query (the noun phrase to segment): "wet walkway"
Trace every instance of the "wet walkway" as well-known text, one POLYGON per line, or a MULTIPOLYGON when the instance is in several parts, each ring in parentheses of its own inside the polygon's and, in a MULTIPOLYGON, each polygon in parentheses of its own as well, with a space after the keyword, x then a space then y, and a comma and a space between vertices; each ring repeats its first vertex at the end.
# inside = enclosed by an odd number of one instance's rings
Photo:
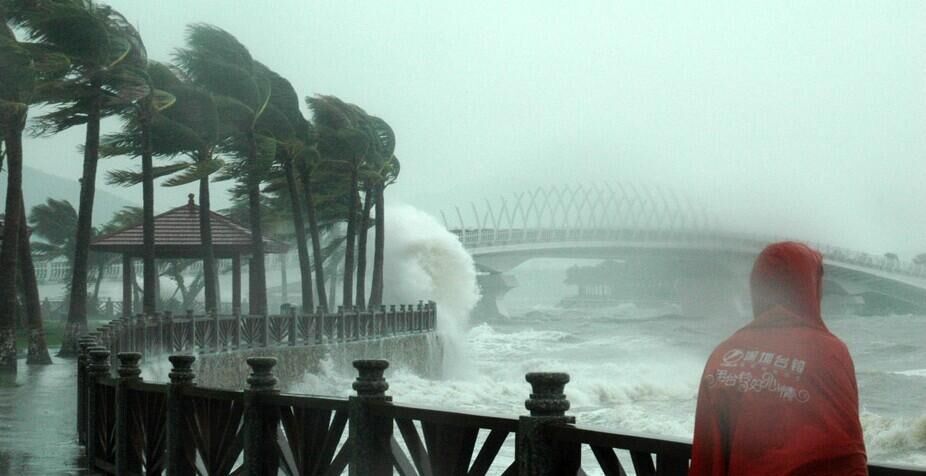
POLYGON ((18 372, 15 378, 0 376, 0 476, 15 475, 85 475, 92 473, 82 469, 81 450, 77 443, 75 415, 76 399, 76 360, 54 358, 54 366, 26 366, 24 360, 20 358, 18 372))

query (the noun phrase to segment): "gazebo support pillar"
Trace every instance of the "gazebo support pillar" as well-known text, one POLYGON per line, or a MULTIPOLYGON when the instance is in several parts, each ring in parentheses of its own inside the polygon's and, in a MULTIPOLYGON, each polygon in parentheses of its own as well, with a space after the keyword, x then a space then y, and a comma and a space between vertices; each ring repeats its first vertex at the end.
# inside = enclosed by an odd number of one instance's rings
POLYGON ((240 255, 236 254, 232 256, 232 313, 237 314, 241 312, 241 259, 240 255))
POLYGON ((122 318, 131 317, 133 308, 132 304, 133 298, 133 282, 134 278, 132 258, 129 254, 122 254, 122 318))

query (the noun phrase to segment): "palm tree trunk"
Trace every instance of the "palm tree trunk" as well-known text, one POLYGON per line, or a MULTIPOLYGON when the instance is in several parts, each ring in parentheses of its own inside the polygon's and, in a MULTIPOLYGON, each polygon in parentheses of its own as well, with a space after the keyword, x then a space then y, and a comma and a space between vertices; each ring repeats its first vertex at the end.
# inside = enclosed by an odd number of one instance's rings
POLYGON ((266 281, 265 258, 261 218, 260 190, 258 183, 248 183, 249 220, 251 228, 252 250, 252 257, 249 269, 250 305, 251 314, 263 315, 267 313, 266 281))
POLYGON ((292 208, 293 222, 300 268, 302 303, 302 313, 310 313, 314 312, 314 302, 312 294, 312 274, 307 245, 305 225, 298 185, 291 161, 287 160, 284 164, 284 169, 292 208))
POLYGON ((47 345, 43 323, 42 311, 34 265, 32 259, 27 226, 25 208, 21 199, 21 218, 18 247, 19 257, 19 268, 22 279, 26 318, 26 326, 28 330, 28 349, 26 363, 32 365, 47 365, 52 364, 47 345))
POLYGON ((358 171, 356 166, 351 171, 350 182, 350 193, 345 245, 345 254, 342 289, 342 303, 345 308, 349 308, 353 306, 353 281, 355 265, 355 248, 358 207, 358 171))
POLYGON ((356 304, 359 309, 365 309, 366 305, 365 288, 366 283, 367 247, 369 223, 369 216, 373 204, 372 200, 373 196, 372 189, 368 188, 365 193, 363 207, 359 225, 358 238, 357 270, 356 283, 356 304))
MULTIPOLYGON (((262 220, 260 182, 261 171, 251 169, 246 179, 252 246, 252 257, 249 269, 249 304, 251 314, 266 315, 268 311, 267 306, 265 255, 262 228, 262 220)), ((253 168, 257 163, 257 140, 255 134, 251 132, 248 138, 248 155, 247 159, 249 167, 253 168)))
POLYGON ((156 265, 155 248, 154 199, 154 183, 152 158, 153 152, 153 147, 151 139, 150 120, 148 105, 145 110, 141 111, 142 169, 143 209, 143 314, 152 315, 156 311, 157 293, 157 282, 158 278, 156 265))
POLYGON ((205 306, 206 312, 217 310, 217 286, 218 288, 216 262, 212 240, 211 225, 211 211, 209 185, 208 177, 202 177, 199 182, 200 201, 199 210, 199 220, 203 258, 203 273, 205 284, 205 306))
MULTIPOLYGON (((83 170, 79 203, 74 259, 72 265, 72 273, 69 309, 66 328, 62 340, 61 348, 58 355, 62 357, 75 357, 78 352, 77 339, 86 331, 87 321, 87 289, 89 250, 91 237, 92 219, 95 191, 95 183, 99 153, 100 122, 102 97, 98 94, 92 99, 88 112, 84 153, 83 170)), ((90 87, 95 91, 99 91, 102 85, 100 80, 94 80, 90 87)))
POLYGON ((385 184, 381 182, 376 184, 375 189, 375 209, 376 213, 375 230, 374 257, 371 288, 370 294, 370 309, 382 304, 384 286, 383 276, 384 268, 384 240, 385 236, 384 211, 384 192, 385 184))
POLYGON ((2 248, 0 246, 0 372, 8 372, 15 373, 17 369, 16 328, 17 286, 17 260, 19 233, 22 208, 22 127, 15 130, 11 126, 4 134, 7 150, 7 167, 8 179, 2 248))
POLYGON ((325 286, 324 259, 321 249, 321 240, 313 194, 312 195, 311 178, 307 166, 301 170, 301 178, 305 199, 307 216, 312 244, 312 252, 315 275, 316 292, 318 297, 318 305, 324 309, 328 309, 328 297, 326 293, 325 286))

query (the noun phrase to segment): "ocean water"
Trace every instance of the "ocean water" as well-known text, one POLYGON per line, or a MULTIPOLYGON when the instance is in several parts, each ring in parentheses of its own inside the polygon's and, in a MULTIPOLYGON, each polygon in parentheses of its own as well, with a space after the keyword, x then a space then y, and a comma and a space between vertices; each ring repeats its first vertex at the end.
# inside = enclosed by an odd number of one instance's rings
MULTIPOLYGON (((515 417, 527 413, 523 405, 531 390, 523 375, 535 371, 565 371, 572 377, 564 392, 572 405, 569 413, 580 423, 618 431, 687 438, 692 434, 698 386, 703 366, 714 346, 747 322, 738 316, 680 317, 672 305, 645 307, 630 303, 598 309, 566 309, 558 307, 559 300, 576 292, 564 283, 565 271, 575 260, 540 259, 527 262, 512 271, 520 284, 503 301, 510 318, 486 323, 469 314, 475 284, 471 261, 454 237, 411 208, 390 213, 396 221, 390 229, 401 228, 412 219, 418 232, 391 241, 405 275, 417 278, 400 286, 414 295, 393 294, 395 300, 433 298, 439 303, 438 311, 443 341, 451 345, 442 379, 427 379, 399 366, 388 371, 389 391, 396 402, 515 417)), ((825 319, 831 330, 846 342, 855 361, 859 384, 862 422, 870 462, 899 463, 926 466, 926 345, 926 316, 899 315, 866 317, 828 314, 825 319)), ((321 374, 309 375, 294 389, 305 393, 347 396, 354 370, 329 363, 321 374)), ((493 469, 498 475, 513 458, 513 439, 508 438, 493 469)), ((597 474, 592 454, 583 454, 586 472, 597 474)), ((394 281, 403 281, 403 276, 391 275, 394 281)))
MULTIPOLYGON (((523 403, 530 391, 523 374, 534 371, 566 371, 572 376, 565 392, 572 405, 569 413, 580 423, 621 431, 687 438, 692 434, 698 384, 704 362, 717 341, 718 327, 707 320, 646 315, 651 310, 626 308, 570 311, 553 308, 536 309, 514 315, 508 322, 476 325, 464 333, 466 364, 472 371, 440 379, 425 379, 400 367, 389 372, 390 393, 396 402, 510 416, 526 415, 523 403)), ((926 376, 923 369, 926 355, 920 336, 926 335, 926 316, 899 316, 861 317, 841 316, 828 319, 832 331, 843 338, 849 346, 857 368, 864 432, 870 462, 926 465, 926 376)), ((322 375, 309 376, 299 389, 308 393, 348 395, 352 376, 349 369, 328 368, 322 375)), ((513 444, 509 440, 498 459, 509 460, 513 457, 513 444)), ((593 461, 590 454, 583 457, 587 465, 593 461)))
MULTIPOLYGON (((531 390, 523 374, 534 371, 567 371, 572 378, 565 391, 573 407, 568 411, 581 424, 598 426, 618 432, 638 432, 685 438, 691 437, 698 383, 704 362, 715 345, 746 322, 738 317, 682 318, 672 306, 645 307, 628 303, 610 308, 571 310, 557 307, 560 300, 576 291, 563 283, 566 269, 577 261, 544 259, 529 261, 512 271, 520 285, 507 294, 504 304, 510 313, 509 319, 484 324, 470 314, 478 296, 472 260, 456 239, 428 216, 407 206, 389 209, 390 248, 387 257, 389 302, 415 302, 420 299, 433 299, 439 303, 440 338, 446 349, 443 378, 425 378, 398 365, 386 373, 395 402, 516 417, 527 413, 523 404, 531 390)), ((825 315, 829 328, 847 343, 856 365, 862 410, 862 420, 870 462, 926 465, 926 316, 901 315, 864 317, 844 315, 825 315)), ((0 474, 83 474, 74 429, 74 362, 57 360, 51 367, 21 367, 16 378, 0 379, 0 474)), ((355 372, 331 360, 325 362, 322 373, 306 375, 301 383, 290 389, 311 394, 348 396, 355 372)), ((515 453, 511 436, 499 454, 493 474, 500 474, 515 453)), ((151 380, 164 380, 167 364, 148 367, 151 380)), ((584 453, 585 470, 595 475, 593 456, 584 453)))

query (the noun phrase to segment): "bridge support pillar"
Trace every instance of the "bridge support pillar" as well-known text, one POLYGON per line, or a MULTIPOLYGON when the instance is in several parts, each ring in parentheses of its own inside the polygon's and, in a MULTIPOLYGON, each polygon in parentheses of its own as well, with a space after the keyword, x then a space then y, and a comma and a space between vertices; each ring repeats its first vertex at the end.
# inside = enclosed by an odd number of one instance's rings
POLYGON ((491 273, 489 274, 482 274, 477 276, 477 283, 480 289, 481 297, 474 310, 473 315, 478 318, 488 321, 506 318, 508 317, 501 302, 506 293, 519 285, 514 276, 500 273, 491 273))

